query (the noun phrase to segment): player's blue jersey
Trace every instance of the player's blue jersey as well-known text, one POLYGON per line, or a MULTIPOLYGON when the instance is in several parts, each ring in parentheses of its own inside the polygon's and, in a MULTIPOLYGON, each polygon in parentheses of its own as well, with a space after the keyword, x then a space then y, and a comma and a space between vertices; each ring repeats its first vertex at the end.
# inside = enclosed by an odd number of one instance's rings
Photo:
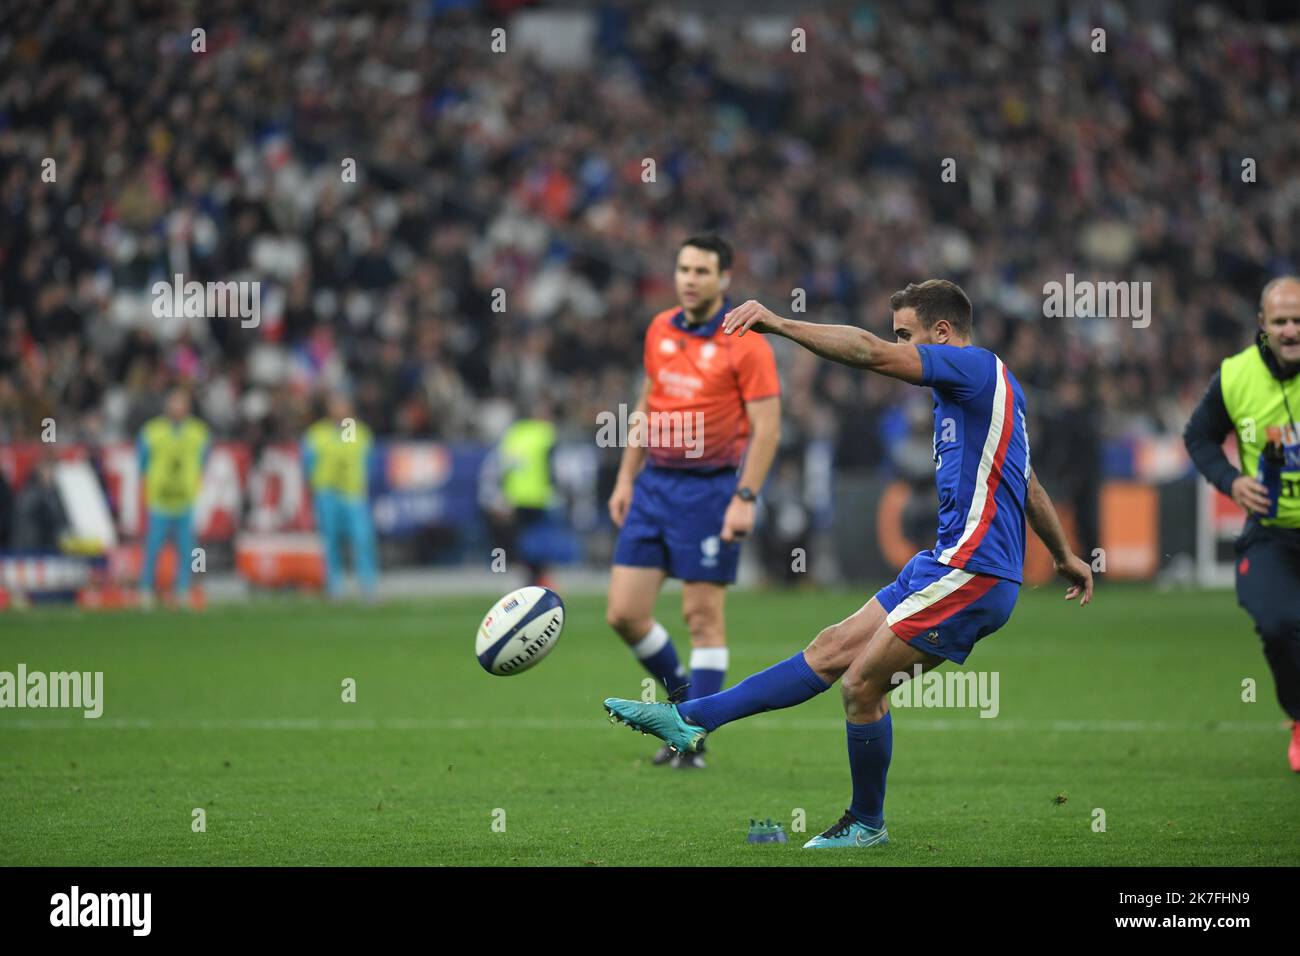
POLYGON ((1023 391, 1013 375, 993 352, 973 346, 935 345, 918 345, 923 371, 922 384, 932 387, 934 396, 934 455, 939 502, 939 530, 934 556, 941 564, 1022 582, 1025 536, 1025 503, 1031 467, 1023 391))

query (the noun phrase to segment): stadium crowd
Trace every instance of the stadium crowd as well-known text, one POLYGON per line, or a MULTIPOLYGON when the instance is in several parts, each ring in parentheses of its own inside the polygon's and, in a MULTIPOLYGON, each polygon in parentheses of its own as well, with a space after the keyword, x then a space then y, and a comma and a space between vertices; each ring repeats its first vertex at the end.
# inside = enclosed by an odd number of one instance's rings
MULTIPOLYGON (((655 4, 593 6, 549 26, 508 29, 505 52, 493 52, 491 31, 516 4, 227 2, 140 10, 106 0, 56 0, 11 11, 0 52, 0 441, 35 440, 46 417, 58 421, 60 441, 132 437, 174 382, 193 384, 197 409, 218 437, 296 441, 324 388, 348 386, 376 435, 488 441, 545 395, 558 406, 567 436, 589 442, 598 412, 635 401, 643 332, 651 314, 673 304, 671 265, 681 237, 707 228, 725 234, 738 252, 733 302, 753 297, 788 315, 801 289, 808 317, 889 330, 888 294, 912 281, 940 275, 962 283, 974 302, 977 342, 1001 353, 1029 391, 1035 467, 1068 483, 1108 436, 1176 435, 1218 360, 1250 341, 1260 286, 1300 263, 1300 27, 1246 19, 1214 5, 1171 5, 1164 19, 1143 19, 1115 4, 1085 5, 1059 17, 958 3, 875 4, 791 15, 691 11, 655 4), (1071 274, 1101 280, 1150 281, 1153 320, 1143 329, 1122 318, 1044 318, 1043 285, 1071 274), (180 274, 187 280, 261 282, 261 323, 156 316, 152 286, 180 274)), ((832 366, 781 342, 785 459, 819 436, 834 441, 836 469, 908 469, 909 435, 928 442, 928 398, 917 390, 832 366)))

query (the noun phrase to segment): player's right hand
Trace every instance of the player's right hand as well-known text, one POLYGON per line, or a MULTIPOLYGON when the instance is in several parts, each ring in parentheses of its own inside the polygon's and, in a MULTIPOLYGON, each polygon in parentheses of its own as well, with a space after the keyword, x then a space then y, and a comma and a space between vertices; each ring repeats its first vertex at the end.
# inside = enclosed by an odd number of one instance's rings
POLYGON ((632 500, 633 488, 631 484, 617 483, 608 503, 610 517, 616 527, 622 527, 632 500))
POLYGON ((765 332, 773 330, 780 318, 755 300, 751 299, 726 314, 722 328, 724 334, 739 333, 738 337, 744 335, 746 331, 765 332))
POLYGON ((1090 603, 1093 590, 1093 578, 1092 571, 1089 565, 1076 555, 1072 554, 1062 561, 1056 562, 1055 567, 1057 573, 1071 584, 1065 595, 1066 600, 1073 600, 1076 596, 1080 597, 1080 606, 1090 603))
POLYGON ((1251 476, 1242 475, 1232 481, 1231 490, 1232 500, 1249 513, 1265 514, 1270 510, 1271 503, 1268 491, 1264 484, 1251 476))

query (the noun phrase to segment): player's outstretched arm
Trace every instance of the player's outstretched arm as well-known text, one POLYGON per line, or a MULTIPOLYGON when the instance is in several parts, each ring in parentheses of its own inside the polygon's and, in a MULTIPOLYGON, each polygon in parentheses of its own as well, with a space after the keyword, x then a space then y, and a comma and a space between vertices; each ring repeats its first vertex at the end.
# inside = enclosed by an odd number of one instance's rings
POLYGON ((1093 580, 1091 567, 1071 551, 1061 523, 1049 496, 1037 479, 1036 473, 1031 473, 1026 499, 1026 516, 1033 530, 1052 555, 1056 572, 1070 583, 1065 596, 1067 601, 1081 595, 1080 606, 1088 604, 1092 598, 1093 580))
POLYGON ((891 343, 863 329, 845 325, 825 325, 782 318, 776 315, 755 300, 749 300, 725 315, 723 333, 742 336, 748 331, 776 334, 788 338, 820 356, 853 367, 867 369, 914 384, 921 384, 923 370, 920 354, 911 343, 891 343))

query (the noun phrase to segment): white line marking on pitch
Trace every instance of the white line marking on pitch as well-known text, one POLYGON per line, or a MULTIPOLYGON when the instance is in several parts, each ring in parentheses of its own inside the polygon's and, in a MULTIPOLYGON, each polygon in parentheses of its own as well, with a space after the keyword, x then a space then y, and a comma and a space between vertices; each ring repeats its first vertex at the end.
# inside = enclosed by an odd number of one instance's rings
MULTIPOLYGON (((497 729, 532 730, 594 730, 608 728, 606 718, 399 718, 365 719, 276 718, 103 718, 0 719, 0 730, 64 730, 83 729, 194 731, 265 730, 274 731, 369 731, 373 730, 470 731, 497 729)), ((901 732, 912 730, 931 731, 991 730, 1071 733, 1278 732, 1283 724, 1271 721, 1191 721, 1066 719, 1038 720, 1007 718, 915 718, 903 714, 898 725, 901 732)), ((761 717, 731 726, 765 730, 843 730, 842 719, 761 717)))

